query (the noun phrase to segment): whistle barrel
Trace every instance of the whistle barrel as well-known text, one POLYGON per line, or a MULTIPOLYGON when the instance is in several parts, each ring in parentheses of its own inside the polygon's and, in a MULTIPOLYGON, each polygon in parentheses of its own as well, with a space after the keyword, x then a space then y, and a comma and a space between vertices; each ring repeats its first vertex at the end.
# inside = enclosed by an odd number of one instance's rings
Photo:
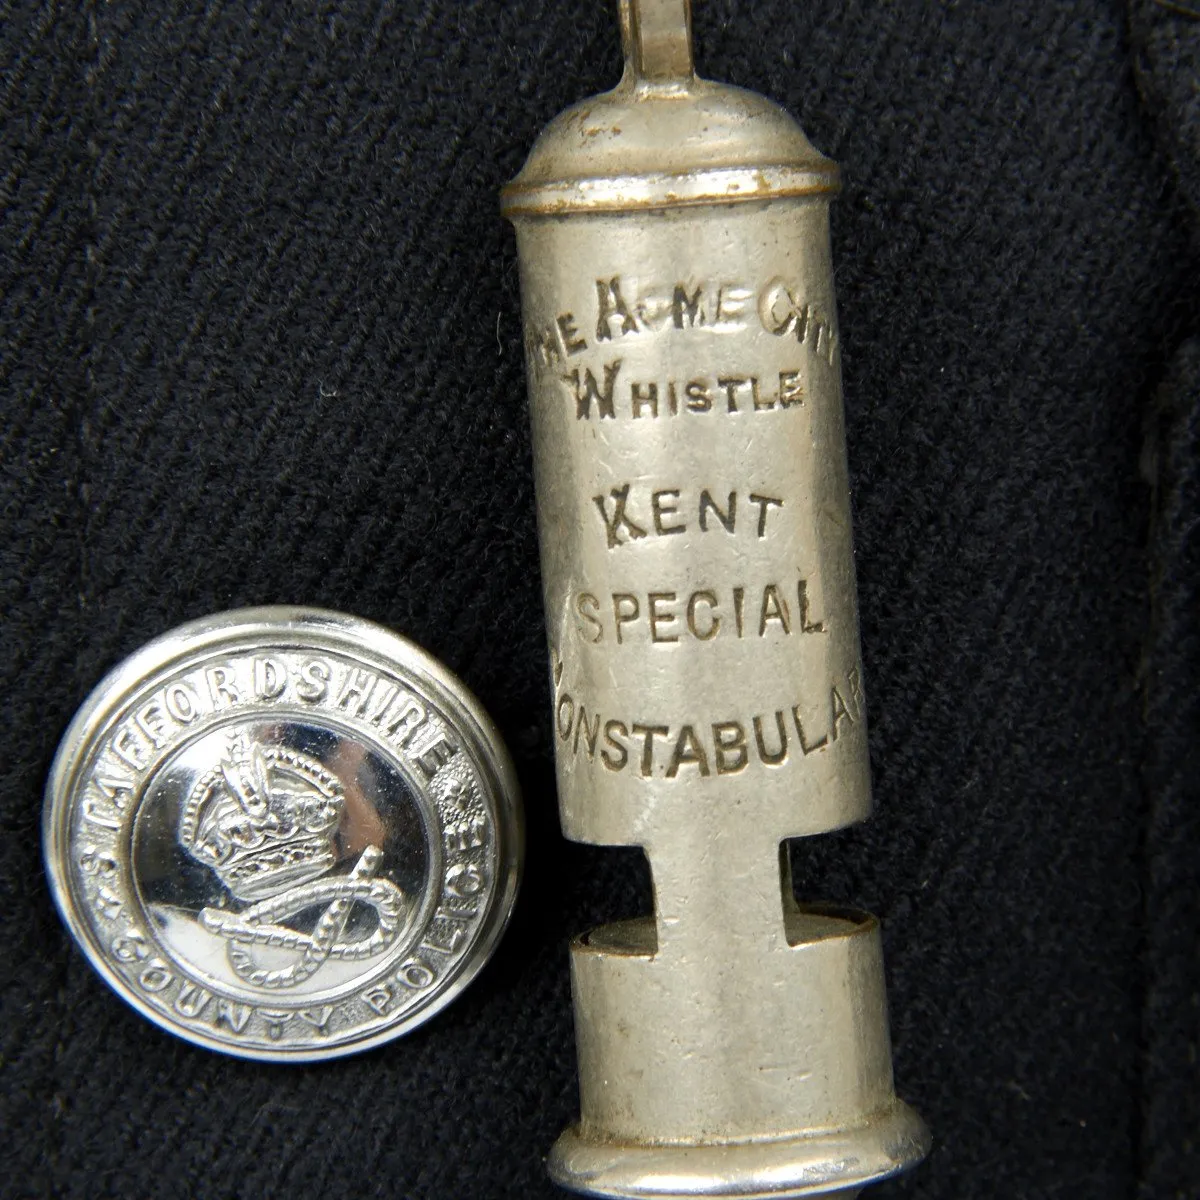
POLYGON ((919 1161, 929 1140, 920 1118, 894 1097, 878 925, 866 914, 798 907, 786 866, 786 839, 825 832, 865 818, 871 806, 828 212, 839 174, 781 109, 755 94, 696 78, 686 0, 628 0, 620 5, 627 69, 616 90, 571 108, 548 127, 502 202, 517 231, 561 816, 565 835, 583 843, 644 846, 655 884, 655 916, 595 930, 572 948, 582 1119, 556 1145, 549 1168, 564 1186, 608 1196, 798 1196, 851 1191, 919 1161))

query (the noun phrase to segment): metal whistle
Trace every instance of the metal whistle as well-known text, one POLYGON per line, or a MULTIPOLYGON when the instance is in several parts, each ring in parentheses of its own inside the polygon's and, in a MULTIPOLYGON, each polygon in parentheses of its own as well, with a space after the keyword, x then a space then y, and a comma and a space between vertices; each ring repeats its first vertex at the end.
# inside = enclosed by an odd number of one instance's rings
POLYGON ((916 1164, 929 1147, 922 1120, 894 1096, 879 929, 869 914, 796 904, 787 867, 786 841, 864 820, 871 808, 828 210, 840 177, 783 110, 760 96, 694 76, 688 0, 620 0, 626 71, 616 89, 567 110, 547 127, 501 204, 517 231, 562 828, 570 839, 596 844, 644 846, 655 882, 655 915, 590 931, 571 947, 582 1117, 555 1144, 548 1167, 559 1184, 594 1195, 632 1197, 855 1195, 864 1186, 916 1164))

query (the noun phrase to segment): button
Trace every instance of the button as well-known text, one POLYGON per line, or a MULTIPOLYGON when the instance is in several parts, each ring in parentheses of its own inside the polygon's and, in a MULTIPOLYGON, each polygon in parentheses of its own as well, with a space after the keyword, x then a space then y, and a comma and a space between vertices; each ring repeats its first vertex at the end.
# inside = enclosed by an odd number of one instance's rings
POLYGON ((150 643, 106 676, 80 709, 58 749, 47 787, 43 832, 47 871, 62 918, 96 969, 121 997, 158 1025, 197 1044, 246 1058, 292 1062, 337 1057, 391 1040, 429 1019, 462 991, 490 956, 511 914, 523 861, 522 815, 514 771, 500 736, 476 700, 450 671, 414 644, 372 622, 318 609, 275 607, 231 611, 185 625, 150 643))

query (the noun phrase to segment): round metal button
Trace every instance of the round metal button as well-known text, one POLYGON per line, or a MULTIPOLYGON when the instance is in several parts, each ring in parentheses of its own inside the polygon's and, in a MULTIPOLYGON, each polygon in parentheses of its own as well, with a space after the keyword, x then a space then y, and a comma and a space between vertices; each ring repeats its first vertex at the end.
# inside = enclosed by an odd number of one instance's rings
POLYGON ((349 1054, 403 1034, 439 1011, 465 987, 490 955, 512 911, 523 857, 522 822, 515 774, 499 734, 457 677, 414 644, 377 625, 329 611, 281 607, 240 610, 195 621, 154 640, 108 675, 85 702, 62 741, 49 778, 44 815, 44 851, 54 897, 69 928, 103 978, 143 1015, 182 1038, 244 1058, 303 1061, 349 1054))

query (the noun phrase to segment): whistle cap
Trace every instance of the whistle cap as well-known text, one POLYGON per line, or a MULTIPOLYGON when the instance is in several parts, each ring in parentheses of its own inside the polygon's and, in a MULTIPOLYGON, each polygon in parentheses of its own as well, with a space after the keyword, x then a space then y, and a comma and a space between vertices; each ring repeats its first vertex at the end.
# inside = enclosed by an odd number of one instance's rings
POLYGON ((622 0, 621 11, 626 60, 623 78, 615 89, 572 106, 552 121, 541 134, 520 174, 502 191, 502 211, 509 217, 596 211, 604 212, 764 200, 837 192, 839 181, 838 166, 818 152, 791 116, 772 101, 744 89, 699 79, 692 68, 689 7, 686 0, 622 0))

